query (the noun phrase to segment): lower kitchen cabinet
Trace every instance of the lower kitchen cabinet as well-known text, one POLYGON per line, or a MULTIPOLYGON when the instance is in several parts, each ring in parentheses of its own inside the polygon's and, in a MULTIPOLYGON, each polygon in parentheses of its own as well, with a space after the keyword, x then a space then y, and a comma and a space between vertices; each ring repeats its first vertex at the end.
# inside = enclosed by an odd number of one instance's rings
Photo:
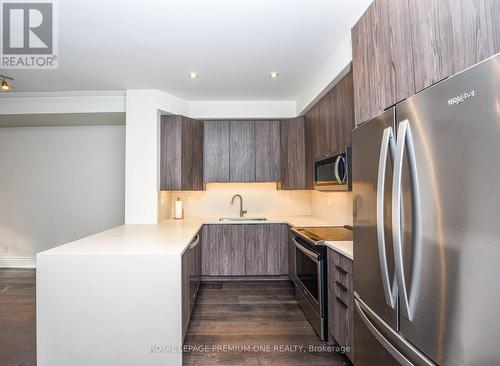
POLYGON ((215 224, 203 226, 203 254, 202 275, 207 276, 269 276, 286 275, 288 271, 287 225, 283 224, 215 224))
POLYGON ((353 308, 354 300, 352 271, 353 265, 352 260, 329 248, 327 265, 328 269, 328 317, 329 339, 346 349, 346 354, 351 361, 353 360, 353 308))
POLYGON ((292 239, 292 235, 290 230, 289 227, 287 231, 288 251, 288 268, 289 272, 288 272, 290 280, 295 284, 296 282, 296 253, 294 241, 292 239))
POLYGON ((201 231, 196 235, 182 255, 181 260, 182 282, 181 288, 182 294, 182 334, 184 339, 186 334, 196 300, 201 280, 202 250, 201 248, 202 239, 201 237, 202 233, 201 231))
POLYGON ((277 275, 286 275, 288 271, 287 227, 285 224, 254 224, 250 225, 245 225, 245 274, 249 276, 257 276, 266 275, 270 276, 277 275))
POLYGON ((202 274, 210 276, 224 276, 229 275, 236 276, 245 274, 245 225, 216 224, 212 225, 203 225, 203 256, 202 274))

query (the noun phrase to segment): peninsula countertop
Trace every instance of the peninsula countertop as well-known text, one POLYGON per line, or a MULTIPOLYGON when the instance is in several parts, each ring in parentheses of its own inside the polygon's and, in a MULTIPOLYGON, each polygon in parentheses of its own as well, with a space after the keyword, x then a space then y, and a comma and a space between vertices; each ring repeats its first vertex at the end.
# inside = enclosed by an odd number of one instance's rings
MULTIPOLYGON (((312 216, 268 216, 266 221, 237 221, 221 222, 216 217, 187 218, 180 220, 169 219, 157 224, 125 224, 39 253, 38 256, 45 255, 180 255, 185 249, 204 224, 273 224, 277 223, 288 224, 292 226, 310 227, 317 226, 330 226, 334 225, 326 220, 312 216)), ((329 242, 329 247, 352 259, 352 242, 329 242)))

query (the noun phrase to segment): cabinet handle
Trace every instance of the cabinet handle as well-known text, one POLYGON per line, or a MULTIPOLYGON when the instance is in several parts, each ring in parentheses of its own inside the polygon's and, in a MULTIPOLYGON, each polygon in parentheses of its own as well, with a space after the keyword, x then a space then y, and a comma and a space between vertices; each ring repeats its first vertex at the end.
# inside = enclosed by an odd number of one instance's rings
POLYGON ((339 282, 340 281, 335 280, 335 284, 341 288, 342 290, 347 292, 348 290, 344 285, 339 282))
POLYGON ((198 245, 200 240, 200 235, 198 235, 200 234, 196 235, 195 239, 190 243, 192 244, 190 244, 188 249, 192 249, 198 245))
POLYGON ((346 274, 347 274, 347 271, 345 270, 341 267, 337 265, 335 265, 335 268, 341 272, 341 273, 346 274))
POLYGON ((348 307, 339 297, 336 297, 336 301, 345 308, 349 308, 348 307))

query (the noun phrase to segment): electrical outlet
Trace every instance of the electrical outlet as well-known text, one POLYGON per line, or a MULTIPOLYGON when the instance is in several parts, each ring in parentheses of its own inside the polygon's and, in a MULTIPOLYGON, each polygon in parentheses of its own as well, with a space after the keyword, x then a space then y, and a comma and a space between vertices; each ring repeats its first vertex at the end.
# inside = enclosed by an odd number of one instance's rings
POLYGON ((333 206, 332 205, 331 198, 328 198, 327 201, 328 208, 329 207, 333 206))
POLYGON ((290 204, 291 202, 290 198, 289 196, 285 196, 284 199, 284 203, 286 204, 290 204))
POLYGON ((3 250, 4 248, 3 252, 4 250, 4 253, 8 253, 9 251, 9 246, 4 246, 3 250))

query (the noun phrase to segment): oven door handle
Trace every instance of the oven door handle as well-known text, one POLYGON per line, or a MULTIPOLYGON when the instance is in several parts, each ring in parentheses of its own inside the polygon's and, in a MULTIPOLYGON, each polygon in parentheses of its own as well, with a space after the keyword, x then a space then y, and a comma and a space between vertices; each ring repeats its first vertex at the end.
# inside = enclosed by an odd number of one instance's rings
POLYGON ((297 249, 298 249, 310 258, 317 262, 319 261, 319 255, 301 245, 296 239, 292 237, 292 239, 297 249))

